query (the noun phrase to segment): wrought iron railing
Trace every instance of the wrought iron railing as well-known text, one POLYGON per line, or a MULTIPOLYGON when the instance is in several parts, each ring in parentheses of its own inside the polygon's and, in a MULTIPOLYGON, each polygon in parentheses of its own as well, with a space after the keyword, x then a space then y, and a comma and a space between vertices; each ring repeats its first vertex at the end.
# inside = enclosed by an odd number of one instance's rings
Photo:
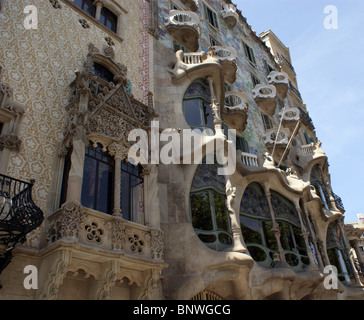
POLYGON ((11 177, 0 174, 0 243, 9 247, 14 247, 16 243, 23 243, 27 234, 40 226, 44 218, 42 210, 36 206, 32 199, 32 188, 35 182, 33 179, 30 183, 15 179, 11 177))
POLYGON ((344 211, 345 211, 345 209, 341 198, 333 192, 332 191, 333 198, 334 196, 335 203, 339 210, 340 209, 344 211))
POLYGON ((300 113, 300 120, 308 127, 312 130, 315 130, 315 127, 313 123, 312 119, 301 107, 297 106, 295 106, 299 109, 300 113))

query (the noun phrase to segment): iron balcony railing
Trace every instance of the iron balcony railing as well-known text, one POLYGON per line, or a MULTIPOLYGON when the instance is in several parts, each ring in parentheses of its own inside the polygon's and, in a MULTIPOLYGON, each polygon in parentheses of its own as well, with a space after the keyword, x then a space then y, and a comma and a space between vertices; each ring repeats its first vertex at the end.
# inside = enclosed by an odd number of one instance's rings
POLYGON ((8 246, 9 248, 14 247, 16 243, 22 243, 26 240, 26 235, 41 225, 44 218, 42 210, 36 206, 32 199, 32 188, 35 181, 32 179, 30 183, 15 179, 11 177, 0 174, 0 244, 8 246))
POLYGON ((341 198, 333 192, 332 193, 332 194, 334 198, 336 206, 340 209, 344 211, 345 211, 345 209, 341 198))

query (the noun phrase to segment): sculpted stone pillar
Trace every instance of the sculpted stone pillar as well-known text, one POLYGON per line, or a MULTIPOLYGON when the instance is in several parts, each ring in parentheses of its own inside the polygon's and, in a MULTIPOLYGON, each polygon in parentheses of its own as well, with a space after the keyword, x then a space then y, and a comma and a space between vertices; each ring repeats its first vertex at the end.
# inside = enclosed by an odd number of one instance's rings
POLYGON ((85 148, 86 148, 84 140, 73 140, 73 148, 71 158, 71 166, 69 174, 66 201, 74 200, 73 201, 81 202, 81 197, 83 177, 84 164, 85 152, 85 148))
POLYGON ((310 232, 306 229, 302 216, 302 212, 300 207, 297 203, 296 206, 296 210, 298 213, 300 221, 302 233, 303 238, 304 238, 307 251, 310 262, 310 269, 313 270, 318 270, 316 262, 315 261, 312 250, 310 246, 309 241, 310 232))
POLYGON ((127 158, 128 153, 128 149, 123 145, 119 143, 112 143, 108 148, 109 154, 114 157, 115 161, 115 165, 114 188, 114 204, 113 215, 122 215, 121 204, 120 194, 121 190, 121 163, 123 159, 127 158))
POLYGON ((233 186, 229 177, 226 182, 227 207, 230 217, 231 225, 231 229, 233 237, 233 247, 232 251, 234 252, 238 252, 247 253, 248 251, 243 244, 241 230, 239 222, 236 211, 236 200, 235 202, 236 196, 236 187, 233 186))
POLYGON ((271 216, 273 225, 272 232, 274 233, 276 240, 278 248, 278 253, 280 262, 278 263, 278 267, 290 267, 288 263, 286 261, 283 248, 281 244, 280 236, 281 236, 279 224, 277 222, 275 217, 275 213, 271 202, 271 195, 269 187, 266 183, 264 186, 265 195, 267 199, 271 216))

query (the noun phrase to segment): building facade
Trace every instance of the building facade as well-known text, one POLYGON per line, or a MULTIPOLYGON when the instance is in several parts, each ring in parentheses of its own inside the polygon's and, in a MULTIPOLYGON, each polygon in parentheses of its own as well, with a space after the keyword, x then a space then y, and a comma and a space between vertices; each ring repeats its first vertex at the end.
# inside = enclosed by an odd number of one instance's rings
POLYGON ((352 241, 344 226, 344 207, 331 188, 328 162, 298 88, 296 75, 288 49, 271 30, 257 36, 235 4, 221 0, 148 0, 133 1, 111 0, 64 0, 1 1, 0 22, 0 84, 0 158, 1 209, 0 222, 1 243, 0 274, 2 299, 156 299, 160 300, 221 299, 360 299, 364 297, 362 267, 350 253, 352 241), (23 282, 26 266, 34 266, 38 273, 37 289, 26 289, 23 282), (325 288, 325 268, 333 264, 338 272, 337 287, 325 288), (196 132, 192 145, 185 149, 184 132, 196 132), (138 144, 137 152, 131 153, 138 144))

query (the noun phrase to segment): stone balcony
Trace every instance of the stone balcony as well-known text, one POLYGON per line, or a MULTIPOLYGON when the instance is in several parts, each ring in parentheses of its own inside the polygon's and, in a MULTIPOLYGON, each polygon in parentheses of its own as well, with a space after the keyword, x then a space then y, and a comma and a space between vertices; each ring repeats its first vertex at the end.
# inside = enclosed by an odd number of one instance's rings
POLYGON ((283 100, 286 98, 289 87, 289 81, 288 76, 286 73, 282 72, 273 71, 267 76, 270 85, 274 85, 276 87, 276 91, 279 98, 283 100))
POLYGON ((229 83, 233 83, 236 81, 237 63, 237 57, 238 55, 236 51, 233 47, 228 47, 214 46, 213 48, 212 46, 212 51, 213 57, 217 58, 219 61, 222 67, 223 67, 224 77, 229 83))
POLYGON ((310 168, 314 164, 319 164, 324 165, 327 160, 327 157, 324 151, 321 148, 320 150, 321 144, 319 141, 317 144, 311 143, 312 144, 302 145, 296 146, 291 148, 290 156, 293 163, 303 169, 307 168, 310 164, 310 168))
POLYGON ((187 11, 171 10, 169 14, 168 21, 166 27, 167 31, 172 35, 176 42, 185 47, 189 51, 193 52, 198 50, 199 46, 200 29, 199 24, 200 20, 199 16, 195 13, 191 11, 187 11))
POLYGON ((277 163, 284 161, 287 157, 288 156, 288 152, 287 147, 289 142, 290 136, 291 135, 289 129, 285 128, 281 128, 279 132, 278 134, 278 129, 279 128, 274 128, 272 129, 266 130, 264 134, 264 142, 267 148, 272 155, 274 159, 277 163))
POLYGON ((237 9, 235 5, 233 4, 223 4, 221 12, 222 16, 222 17, 227 25, 230 29, 234 28, 239 20, 239 14, 237 13, 237 9))
POLYGON ((131 259, 144 260, 150 262, 159 263, 163 261, 163 254, 164 244, 162 231, 157 228, 148 227, 143 225, 126 220, 118 216, 110 215, 95 211, 84 207, 74 201, 68 201, 59 209, 53 213, 48 218, 48 229, 47 240, 49 246, 60 241, 66 243, 72 244, 107 254, 119 254, 127 256, 131 259))
POLYGON ((222 115, 223 121, 229 125, 232 129, 236 129, 237 131, 242 132, 245 130, 247 122, 248 112, 249 107, 245 99, 240 93, 236 92, 226 92, 225 95, 225 103, 224 107, 222 111, 222 115))
POLYGON ((195 0, 181 0, 181 2, 185 4, 191 11, 196 12, 198 9, 198 7, 195 0))
POLYGON ((297 123, 300 119, 300 112, 298 108, 288 106, 290 107, 286 108, 279 113, 280 117, 284 117, 282 119, 282 123, 283 127, 284 127, 290 130, 290 131, 292 134, 294 130, 297 125, 297 123))
POLYGON ((259 84, 255 86, 255 87, 252 91, 254 100, 257 104, 263 111, 271 116, 275 113, 275 111, 277 103, 277 94, 276 87, 273 85, 269 85, 259 84))

